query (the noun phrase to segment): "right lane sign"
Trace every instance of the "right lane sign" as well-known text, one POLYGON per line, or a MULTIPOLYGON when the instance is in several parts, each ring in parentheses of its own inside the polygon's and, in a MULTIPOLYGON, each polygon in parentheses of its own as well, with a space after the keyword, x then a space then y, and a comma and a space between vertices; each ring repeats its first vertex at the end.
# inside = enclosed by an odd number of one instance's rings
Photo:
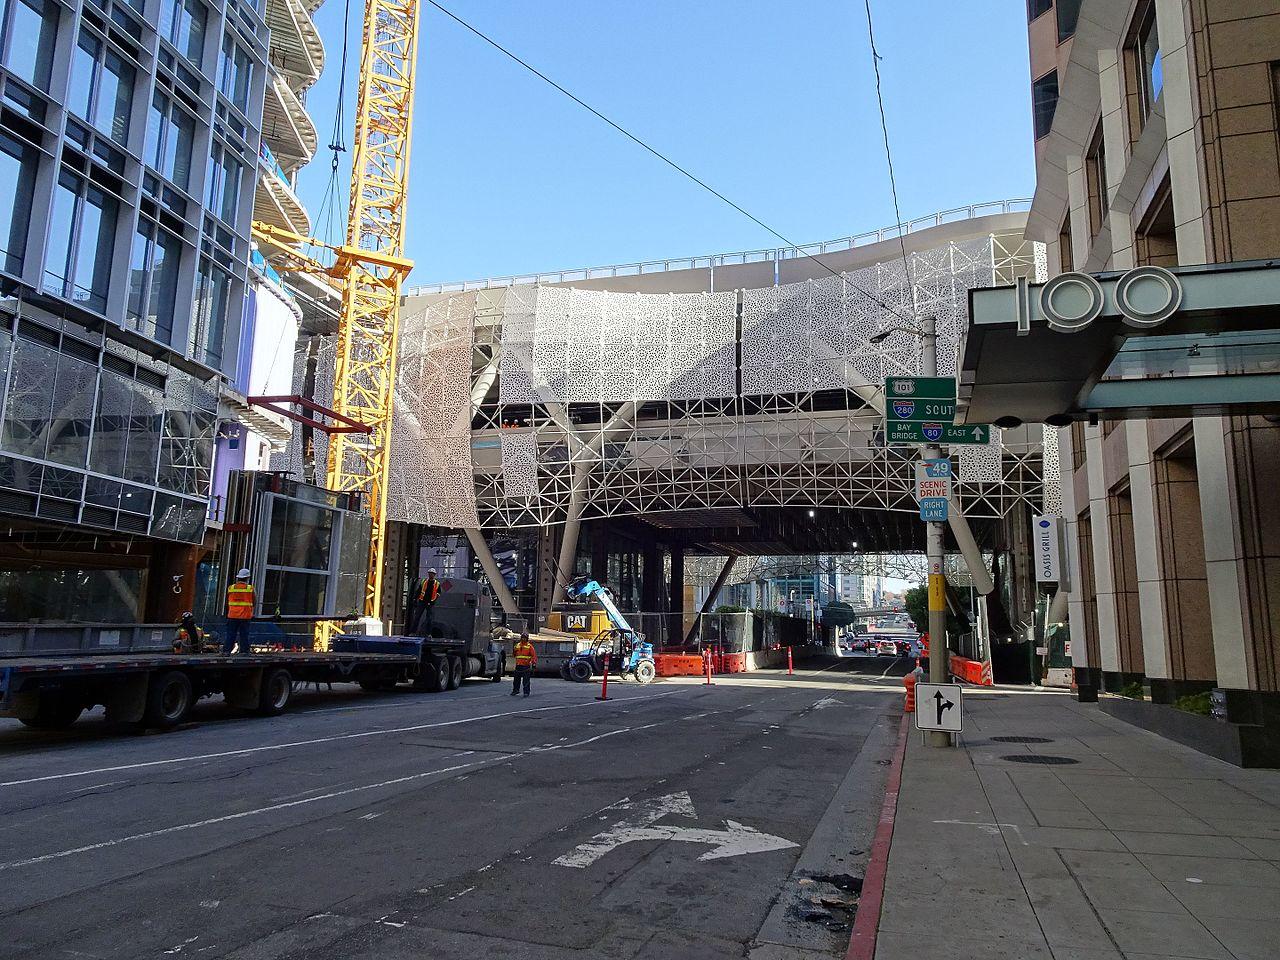
POLYGON ((917 730, 932 731, 942 731, 956 733, 962 732, 962 687, 958 684, 946 684, 916 683, 915 688, 916 696, 915 725, 917 730))

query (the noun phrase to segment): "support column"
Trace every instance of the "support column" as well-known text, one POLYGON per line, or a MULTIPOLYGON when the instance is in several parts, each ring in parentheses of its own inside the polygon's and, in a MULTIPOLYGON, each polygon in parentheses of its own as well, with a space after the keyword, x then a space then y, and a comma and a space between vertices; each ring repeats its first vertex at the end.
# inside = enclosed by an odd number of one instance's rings
POLYGON ((513 617, 520 615, 517 605, 498 568, 487 543, 478 529, 466 528, 465 533, 475 555, 484 570, 494 594, 506 614, 513 617))
MULTIPOLYGON (((1172 678, 1167 623, 1167 613, 1163 588, 1164 570, 1157 506, 1155 500, 1155 478, 1152 467, 1149 435, 1145 422, 1131 421, 1127 426, 1130 480, 1140 616, 1142 628, 1144 669, 1148 679, 1167 680, 1172 678)), ((1118 670, 1118 663, 1103 669, 1118 670)))
POLYGON ((670 616, 667 634, 670 643, 683 638, 684 580, 684 551, 682 545, 672 545, 670 549, 671 570, 670 579, 669 610, 670 616))
MULTIPOLYGON (((713 583, 699 611, 699 616, 707 614, 715 607, 717 599, 727 579, 734 567, 738 558, 734 556, 729 556, 726 561, 716 579, 713 583)), ((700 621, 696 620, 685 635, 685 644, 691 642, 697 632, 700 621)))
POLYGON ((1096 607, 1099 662, 1090 666, 1109 672, 1119 671, 1119 641, 1114 574, 1111 560, 1113 555, 1104 467, 1103 439, 1099 427, 1087 427, 1086 432, 1086 463, 1089 497, 1090 530, 1096 607))

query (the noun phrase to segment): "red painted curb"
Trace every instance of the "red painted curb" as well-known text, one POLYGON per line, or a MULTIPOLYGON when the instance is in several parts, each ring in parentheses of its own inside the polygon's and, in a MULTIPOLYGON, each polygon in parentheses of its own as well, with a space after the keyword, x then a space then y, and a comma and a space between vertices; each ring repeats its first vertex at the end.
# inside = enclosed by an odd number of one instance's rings
POLYGON ((871 856, 865 875, 858 907, 845 960, 873 960, 875 951, 887 872, 888 859, 894 827, 910 718, 904 714, 900 723, 900 731, 878 823, 871 847, 871 856))

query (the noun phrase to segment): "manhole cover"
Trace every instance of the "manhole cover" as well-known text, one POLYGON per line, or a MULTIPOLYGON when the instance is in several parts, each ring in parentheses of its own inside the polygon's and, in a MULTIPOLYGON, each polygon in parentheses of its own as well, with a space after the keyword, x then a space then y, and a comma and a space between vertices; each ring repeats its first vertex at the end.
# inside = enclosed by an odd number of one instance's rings
POLYGON ((1019 754, 1005 756, 1000 758, 1011 762, 1032 764, 1055 765, 1070 765, 1080 763, 1075 759, 1061 756, 1033 754, 1019 754))
POLYGON ((1052 742, 1052 738, 1047 738, 1031 736, 998 736, 990 738, 995 742, 1008 743, 1020 743, 1024 744, 1037 743, 1045 743, 1052 742))

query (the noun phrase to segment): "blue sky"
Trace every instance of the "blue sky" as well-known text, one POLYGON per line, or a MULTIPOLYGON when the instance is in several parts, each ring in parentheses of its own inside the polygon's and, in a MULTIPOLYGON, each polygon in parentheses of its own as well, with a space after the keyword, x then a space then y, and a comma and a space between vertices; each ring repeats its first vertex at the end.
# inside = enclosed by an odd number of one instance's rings
MULTIPOLYGON (((862 0, 645 0, 641 3, 594 0, 441 0, 449 7, 797 243, 832 239, 894 222, 862 0)), ((778 246, 781 242, 423 3, 407 246, 417 265, 410 282, 423 283, 778 246)), ((906 219, 969 203, 1031 195, 1034 183, 1024 0, 872 0, 902 214, 906 219)), ((306 98, 324 144, 330 142, 344 20, 342 0, 328 0, 315 16, 328 52, 325 74, 306 98)), ((329 153, 322 148, 299 182, 321 236, 320 202, 329 176, 329 153)), ((351 0, 349 114, 353 111, 361 0, 351 0)))

